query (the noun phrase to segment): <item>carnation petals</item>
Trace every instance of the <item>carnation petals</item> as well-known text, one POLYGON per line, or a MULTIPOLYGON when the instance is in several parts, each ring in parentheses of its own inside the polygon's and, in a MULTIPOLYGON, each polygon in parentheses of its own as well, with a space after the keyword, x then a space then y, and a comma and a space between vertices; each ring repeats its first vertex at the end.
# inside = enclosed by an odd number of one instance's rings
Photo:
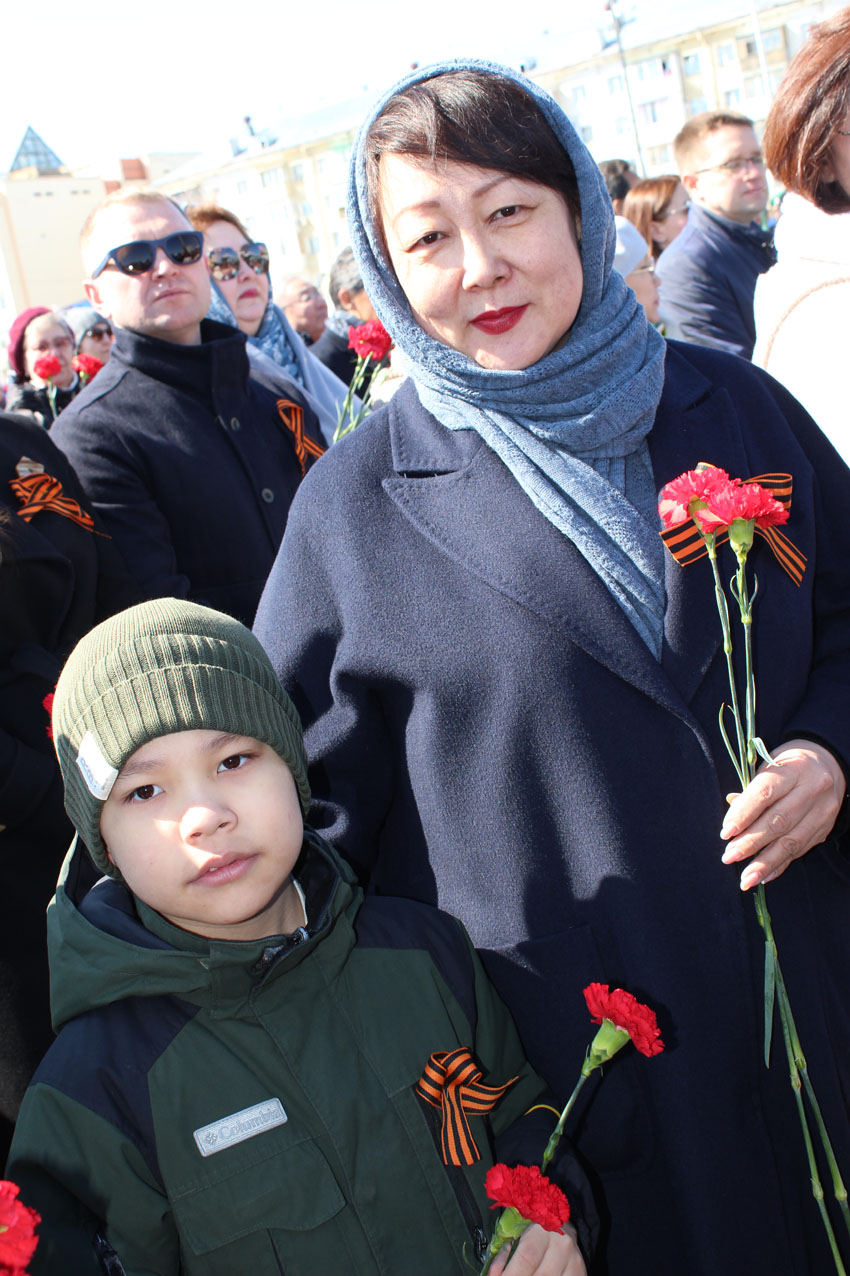
POLYGON ((19 1188, 12 1182, 0 1179, 0 1272, 5 1276, 26 1276, 25 1270, 38 1244, 35 1228, 42 1219, 35 1211, 18 1200, 19 1188))
POLYGON ((34 373, 43 381, 47 382, 62 372, 62 365, 59 359, 54 355, 45 355, 36 360, 33 366, 34 373))
POLYGON ((485 1181, 485 1190, 494 1204, 491 1208, 503 1207, 515 1209, 528 1223, 537 1223, 547 1231, 560 1232, 570 1216, 569 1202, 561 1189, 543 1174, 537 1166, 518 1165, 513 1168, 498 1162, 488 1170, 485 1181))
POLYGON ((783 524, 789 519, 788 511, 782 503, 774 498, 768 490, 757 483, 730 478, 727 471, 708 465, 706 468, 687 471, 664 486, 659 498, 659 514, 666 529, 676 527, 693 517, 704 534, 711 534, 726 531, 736 519, 740 519, 762 528, 783 524))
POLYGON ((361 358, 367 359, 372 357, 378 363, 386 357, 392 346, 392 338, 380 320, 374 319, 358 325, 352 325, 349 329, 348 346, 361 358))
POLYGON ((655 1013, 631 994, 621 989, 610 990, 608 985, 592 983, 584 989, 585 1000, 593 1022, 600 1025, 605 1018, 617 1029, 628 1033, 636 1049, 648 1058, 664 1051, 664 1044, 661 1038, 655 1013))

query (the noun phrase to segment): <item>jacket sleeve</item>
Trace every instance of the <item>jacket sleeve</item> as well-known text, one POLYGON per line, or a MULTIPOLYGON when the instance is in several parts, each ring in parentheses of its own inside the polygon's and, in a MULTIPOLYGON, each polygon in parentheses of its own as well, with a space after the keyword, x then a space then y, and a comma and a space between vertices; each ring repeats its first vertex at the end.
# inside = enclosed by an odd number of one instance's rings
MULTIPOLYGON (((497 1078, 518 1078, 495 1107, 491 1120, 495 1141, 496 1160, 508 1164, 539 1165, 565 1098, 557 1101, 528 1062, 511 1015, 490 981, 468 935, 463 931, 469 948, 475 986, 476 1022, 475 1053, 490 1077, 497 1078)), ((590 1182, 568 1136, 561 1139, 548 1174, 563 1190, 570 1204, 571 1221, 576 1228, 580 1247, 585 1258, 589 1260, 598 1242, 599 1220, 590 1182)), ((583 1061, 583 1044, 576 1042, 576 1079, 583 1061)))
POLYGON ((40 1214, 39 1243, 29 1269, 31 1276, 102 1276, 123 1271, 124 1276, 178 1276, 180 1269, 178 1241, 167 1200, 135 1144, 112 1124, 50 1085, 35 1083, 25 1097, 12 1145, 7 1176, 20 1187, 20 1199, 40 1214), (109 1263, 112 1250, 122 1266, 109 1263))
POLYGON ((141 457, 121 431, 120 424, 104 421, 96 400, 82 411, 73 406, 60 416, 50 435, 69 459, 104 526, 128 570, 142 588, 145 597, 189 597, 190 581, 178 569, 168 520, 154 499, 141 457))

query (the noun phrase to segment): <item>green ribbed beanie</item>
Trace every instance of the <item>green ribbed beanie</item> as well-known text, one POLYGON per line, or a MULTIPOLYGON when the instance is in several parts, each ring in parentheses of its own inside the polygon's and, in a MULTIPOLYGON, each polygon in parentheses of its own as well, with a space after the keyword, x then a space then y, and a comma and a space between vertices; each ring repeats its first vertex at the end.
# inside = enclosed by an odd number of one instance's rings
POLYGON ((137 605, 100 624, 78 643, 64 667, 56 689, 52 712, 54 741, 64 781, 66 810, 99 869, 116 877, 100 835, 101 809, 123 764, 135 750, 156 737, 183 730, 206 729, 253 737, 275 749, 291 771, 305 817, 310 805, 310 794, 300 718, 283 689, 260 642, 243 624, 223 614, 187 601, 165 598, 137 605))

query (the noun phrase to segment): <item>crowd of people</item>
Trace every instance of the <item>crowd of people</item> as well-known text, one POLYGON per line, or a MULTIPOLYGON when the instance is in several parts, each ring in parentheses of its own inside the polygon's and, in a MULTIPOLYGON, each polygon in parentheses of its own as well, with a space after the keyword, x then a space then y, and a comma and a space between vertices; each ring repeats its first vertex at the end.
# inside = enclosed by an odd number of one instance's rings
MULTIPOLYGON (((652 1005, 666 1046, 652 1063, 625 1051, 583 1090, 549 1174, 570 1200, 570 1221, 525 1230, 507 1269, 539 1276, 713 1276, 719 1270, 822 1276, 836 1264, 814 1199, 786 1069, 762 1060, 764 945, 750 897, 765 884, 805 1050, 839 1162, 850 1173, 850 955, 843 926, 850 895, 847 834, 850 722, 850 448, 836 355, 850 280, 850 8, 811 31, 774 98, 761 145, 750 119, 725 109, 691 117, 674 140, 677 174, 643 179, 623 160, 596 164, 558 104, 524 75, 485 62, 453 62, 413 71, 383 96, 363 123, 351 158, 348 210, 351 241, 329 271, 329 308, 312 280, 293 275, 273 294, 270 252, 235 212, 213 203, 182 207, 153 188, 122 187, 91 213, 81 233, 83 302, 25 309, 8 332, 9 383, 0 424, 0 758, 0 1162, 42 1219, 31 1273, 142 1275, 350 1271, 400 1276, 481 1268, 492 1230, 484 1175, 497 1162, 537 1164, 589 1040, 582 989, 601 980, 652 1005), (758 732, 772 758, 742 790, 716 720, 729 689, 712 573, 675 562, 660 537, 659 489, 702 461, 740 478, 785 478, 794 485, 786 531, 804 566, 796 579, 757 541, 758 732), (364 369, 356 338, 379 320, 393 348, 364 369), (376 410, 336 444, 353 385, 376 410), (775 228, 768 216, 768 169, 786 191, 775 228)), ((716 551, 727 577, 736 564, 727 544, 716 551)))

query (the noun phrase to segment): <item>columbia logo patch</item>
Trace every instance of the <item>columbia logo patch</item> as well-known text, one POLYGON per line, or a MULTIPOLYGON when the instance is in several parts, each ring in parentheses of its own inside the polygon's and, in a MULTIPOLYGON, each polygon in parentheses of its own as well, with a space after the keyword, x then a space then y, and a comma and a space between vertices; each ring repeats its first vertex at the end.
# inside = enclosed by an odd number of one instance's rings
POLYGON ((93 796, 100 801, 106 801, 119 773, 106 759, 91 731, 87 731, 81 742, 76 761, 87 787, 93 796))
POLYGON ((193 1131, 195 1142, 202 1156, 207 1157, 287 1122, 288 1118, 279 1098, 271 1098, 193 1131))

